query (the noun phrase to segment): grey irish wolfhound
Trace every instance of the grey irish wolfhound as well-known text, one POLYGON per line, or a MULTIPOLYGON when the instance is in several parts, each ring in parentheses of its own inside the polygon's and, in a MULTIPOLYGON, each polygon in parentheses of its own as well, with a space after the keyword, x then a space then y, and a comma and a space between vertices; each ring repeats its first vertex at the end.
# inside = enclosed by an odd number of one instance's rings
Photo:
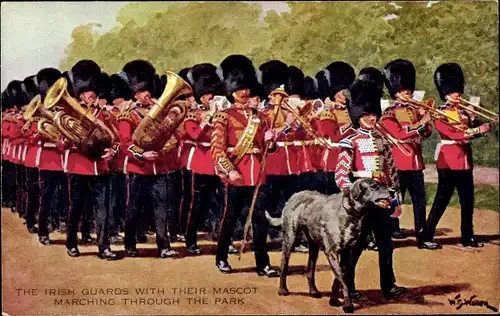
POLYGON ((365 178, 354 182, 348 194, 340 193, 329 196, 313 191, 303 191, 295 194, 287 201, 281 218, 272 218, 266 211, 266 216, 272 226, 282 226, 283 236, 279 295, 289 295, 286 283, 290 255, 295 240, 301 232, 305 232, 309 243, 308 271, 307 275, 310 296, 320 297, 321 295, 315 284, 315 268, 320 248, 324 247, 324 251, 335 276, 330 301, 330 305, 341 306, 337 296, 337 283, 335 279, 340 282, 344 299, 343 308, 345 312, 353 312, 354 309, 338 258, 340 252, 353 247, 360 237, 362 220, 366 213, 376 211, 388 204, 391 197, 389 190, 371 179, 365 178))

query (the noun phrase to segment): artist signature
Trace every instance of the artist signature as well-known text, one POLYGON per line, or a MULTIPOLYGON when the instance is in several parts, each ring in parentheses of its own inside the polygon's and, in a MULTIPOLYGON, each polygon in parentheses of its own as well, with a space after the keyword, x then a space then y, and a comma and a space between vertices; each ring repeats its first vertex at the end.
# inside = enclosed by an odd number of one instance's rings
POLYGON ((477 295, 473 295, 469 298, 462 298, 460 293, 452 299, 448 299, 450 305, 452 306, 456 306, 457 311, 458 310, 460 309, 464 306, 484 306, 489 309, 495 312, 498 312, 498 308, 495 307, 490 305, 488 301, 477 299, 477 295))

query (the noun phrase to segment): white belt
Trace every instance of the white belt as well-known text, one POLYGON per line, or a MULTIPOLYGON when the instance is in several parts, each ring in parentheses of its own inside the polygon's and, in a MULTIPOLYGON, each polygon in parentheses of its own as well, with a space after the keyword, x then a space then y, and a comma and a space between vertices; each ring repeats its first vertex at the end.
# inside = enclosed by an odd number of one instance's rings
POLYGON ((441 140, 440 143, 441 145, 445 145, 460 144, 466 144, 470 141, 466 140, 457 141, 455 140, 441 140))
POLYGON ((383 176, 383 172, 377 171, 354 171, 356 172, 352 172, 352 173, 354 177, 363 178, 368 178, 379 177, 383 176))
POLYGON ((44 148, 57 148, 57 144, 53 143, 42 143, 40 140, 38 143, 38 146, 40 146, 44 148))
POLYGON ((211 143, 207 142, 196 142, 189 140, 185 140, 184 143, 189 144, 191 144, 197 146, 207 147, 211 147, 211 143))
MULTIPOLYGON (((258 148, 251 148, 247 150, 245 154, 257 154, 261 153, 261 150, 258 148)), ((229 147, 231 148, 227 148, 227 152, 229 153, 233 151, 234 151, 234 147, 229 147)))

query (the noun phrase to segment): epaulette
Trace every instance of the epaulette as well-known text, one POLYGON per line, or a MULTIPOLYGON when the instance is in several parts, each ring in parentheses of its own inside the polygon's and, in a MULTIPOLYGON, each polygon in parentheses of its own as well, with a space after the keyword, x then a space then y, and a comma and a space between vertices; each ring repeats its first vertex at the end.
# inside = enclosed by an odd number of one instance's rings
POLYGON ((325 110, 321 112, 320 112, 318 117, 319 117, 320 120, 335 120, 335 118, 331 111, 329 110, 325 110))
POLYGON ((127 109, 129 110, 124 110, 120 112, 117 116, 117 120, 119 121, 123 121, 122 120, 130 122, 132 125, 134 122, 134 120, 131 113, 131 109, 127 109))
POLYGON ((391 106, 384 110, 384 111, 382 115, 382 118, 389 118, 389 117, 391 118, 395 117, 395 107, 393 106, 391 106))
POLYGON ((227 123, 228 118, 228 114, 224 111, 219 111, 215 113, 213 117, 212 122, 214 124, 218 123, 226 125, 227 123))

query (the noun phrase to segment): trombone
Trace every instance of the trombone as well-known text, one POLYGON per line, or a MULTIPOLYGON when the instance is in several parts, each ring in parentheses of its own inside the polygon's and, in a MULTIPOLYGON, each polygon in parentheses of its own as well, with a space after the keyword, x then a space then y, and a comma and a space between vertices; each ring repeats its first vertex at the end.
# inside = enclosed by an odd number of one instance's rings
POLYGON ((433 119, 442 121, 442 122, 459 131, 464 132, 468 129, 464 126, 462 122, 453 118, 449 116, 444 112, 440 110, 435 108, 436 104, 435 99, 431 97, 425 101, 417 101, 409 97, 401 96, 400 97, 403 101, 408 103, 411 106, 417 109, 422 108, 426 110, 430 114, 433 119), (454 123, 460 125, 454 125, 450 123, 450 121, 454 123))
MULTIPOLYGON (((331 149, 335 147, 331 145, 329 141, 324 138, 308 123, 303 119, 299 113, 295 113, 297 112, 284 100, 283 102, 282 100, 281 107, 282 107, 286 110, 292 113, 293 116, 299 121, 306 131, 308 133, 314 138, 318 140, 320 144, 321 145, 329 149, 331 149)), ((310 103, 310 108, 312 111, 312 103, 310 103)))
POLYGON ((475 114, 481 116, 491 122, 489 123, 495 124, 499 122, 499 114, 496 113, 478 105, 472 103, 462 98, 459 98, 460 102, 458 106, 464 110, 475 114), (472 106, 474 108, 472 109, 468 108, 468 106, 472 106))
POLYGON ((407 149, 404 145, 404 144, 392 136, 390 134, 385 127, 378 122, 375 126, 375 130, 382 136, 399 149, 404 155, 408 157, 412 156, 412 152, 407 149))

